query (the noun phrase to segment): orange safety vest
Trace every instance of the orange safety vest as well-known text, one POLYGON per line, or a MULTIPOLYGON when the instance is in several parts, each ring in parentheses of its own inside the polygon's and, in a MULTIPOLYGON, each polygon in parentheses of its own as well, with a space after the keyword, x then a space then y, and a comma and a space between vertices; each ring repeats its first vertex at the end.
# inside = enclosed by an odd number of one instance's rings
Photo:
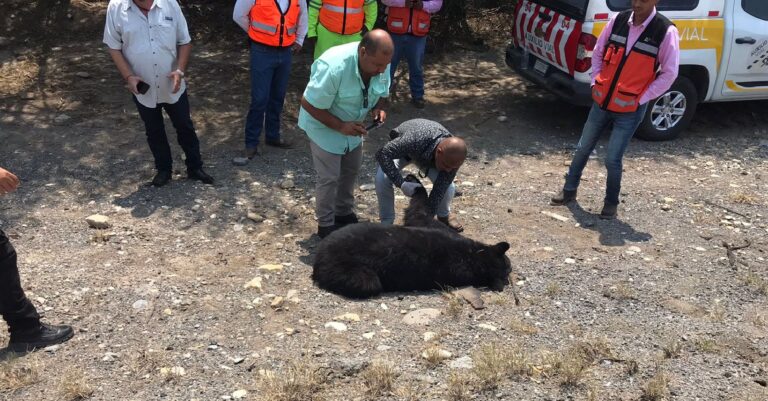
POLYGON ((390 33, 397 34, 404 34, 408 33, 410 27, 412 34, 416 36, 424 36, 428 34, 430 25, 430 14, 424 10, 420 10, 404 7, 388 7, 387 28, 390 33))
POLYGON ((628 52, 626 47, 629 31, 630 10, 622 12, 616 17, 602 61, 602 69, 596 78, 592 91, 592 98, 601 108, 608 111, 624 113, 633 112, 639 108, 639 99, 649 86, 656 78, 659 66, 658 59, 658 53, 667 31, 672 22, 658 12, 628 52))
POLYGON ((250 24, 248 32, 250 38, 254 41, 268 46, 281 47, 291 46, 295 42, 300 9, 298 1, 304 0, 289 0, 288 8, 284 13, 280 8, 276 0, 255 0, 249 14, 250 20, 250 24))
POLYGON ((319 14, 319 22, 328 30, 335 33, 344 35, 357 33, 362 30, 364 22, 364 0, 322 0, 322 4, 319 14))

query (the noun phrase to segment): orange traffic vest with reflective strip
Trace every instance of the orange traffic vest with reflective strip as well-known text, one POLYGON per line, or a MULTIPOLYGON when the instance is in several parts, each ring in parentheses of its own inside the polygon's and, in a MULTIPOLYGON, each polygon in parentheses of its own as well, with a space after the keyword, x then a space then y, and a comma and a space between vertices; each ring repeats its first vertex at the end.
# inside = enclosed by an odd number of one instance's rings
POLYGON ((250 19, 250 24, 248 32, 250 38, 254 41, 268 46, 283 47, 291 46, 295 42, 300 8, 298 1, 304 0, 289 0, 289 4, 287 9, 284 13, 280 8, 276 0, 256 0, 249 13, 250 19))
POLYGON ((319 14, 319 22, 328 30, 335 33, 344 35, 357 33, 362 30, 364 22, 364 0, 322 0, 322 4, 319 14))
POLYGON ((404 34, 408 33, 409 26, 411 29, 411 33, 416 36, 425 36, 429 31, 431 17, 429 13, 423 10, 419 10, 405 7, 388 7, 387 29, 390 33, 397 34, 404 34))
POLYGON ((592 89, 592 98, 602 109, 614 112, 624 113, 637 111, 639 105, 639 99, 655 79, 659 68, 658 53, 667 31, 672 22, 658 12, 628 52, 626 47, 629 31, 630 10, 621 13, 616 17, 602 61, 602 68, 595 80, 595 84, 592 89))

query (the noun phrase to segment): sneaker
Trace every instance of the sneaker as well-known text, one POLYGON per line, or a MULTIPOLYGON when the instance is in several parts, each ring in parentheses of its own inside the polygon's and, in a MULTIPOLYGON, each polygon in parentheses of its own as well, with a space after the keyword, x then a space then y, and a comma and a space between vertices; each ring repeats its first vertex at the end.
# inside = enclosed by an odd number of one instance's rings
POLYGON ((341 216, 335 216, 334 221, 336 226, 341 227, 351 224, 355 224, 359 222, 357 217, 355 213, 352 213, 347 215, 341 216))
POLYGON ((618 205, 614 204, 606 203, 605 202, 602 210, 599 216, 602 219, 614 219, 617 215, 617 209, 618 205))
POLYGON ((74 334, 72 326, 55 326, 42 323, 38 328, 31 329, 11 331, 8 350, 18 353, 24 353, 29 352, 52 345, 65 342, 72 338, 74 334))
POLYGON ((317 235, 322 239, 326 237, 334 231, 338 229, 339 227, 335 225, 331 225, 333 226, 318 226, 317 235))
POLYGON ((572 201, 576 200, 577 191, 575 190, 572 191, 568 190, 561 190, 557 195, 553 196, 550 200, 550 205, 558 206, 567 204, 572 201))
POLYGON ((171 171, 158 171, 156 175, 154 177, 152 181, 152 185, 156 187, 161 187, 167 184, 171 181, 172 175, 171 171))

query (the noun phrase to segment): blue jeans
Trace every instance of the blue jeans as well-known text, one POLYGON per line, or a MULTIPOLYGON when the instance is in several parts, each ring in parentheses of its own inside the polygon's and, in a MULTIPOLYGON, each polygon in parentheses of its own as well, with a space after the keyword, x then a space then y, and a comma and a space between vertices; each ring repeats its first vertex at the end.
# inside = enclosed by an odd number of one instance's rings
POLYGON ((153 155, 157 171, 172 171, 172 156, 165 129, 162 111, 167 113, 177 133, 177 140, 186 155, 185 162, 188 170, 202 168, 203 162, 201 158, 199 142, 191 117, 188 96, 185 90, 176 103, 171 104, 159 102, 155 108, 149 108, 139 103, 134 95, 133 100, 144 123, 148 144, 153 155))
POLYGON ((411 34, 391 34, 395 46, 390 68, 391 76, 393 80, 401 57, 405 56, 408 64, 410 93, 413 99, 423 99, 424 95, 424 88, 423 69, 422 65, 426 41, 426 36, 415 36, 411 34))
POLYGON ((623 156, 631 138, 642 121, 648 104, 640 105, 637 111, 629 113, 619 113, 603 110, 597 104, 593 103, 587 120, 585 124, 565 181, 564 190, 571 191, 577 190, 583 170, 587 163, 590 155, 605 128, 611 123, 613 124, 607 149, 605 164, 607 172, 605 203, 617 205, 621 188, 622 166, 623 156))
MULTIPOLYGON (((395 219, 395 202, 394 187, 392 182, 379 165, 375 179, 375 187, 378 201, 380 222, 386 224, 393 224, 395 219)), ((455 185, 452 183, 446 191, 445 195, 438 206, 436 213, 438 217, 448 217, 450 213, 450 206, 455 194, 455 185)), ((434 183, 439 173, 438 169, 430 168, 427 173, 430 180, 434 183)), ((400 171, 406 164, 399 159, 393 161, 400 171)))
POLYGON ((250 41, 250 50, 251 101, 245 128, 245 148, 256 148, 259 142, 259 138, 263 127, 265 128, 265 137, 267 141, 276 141, 280 139, 280 119, 285 97, 292 59, 291 47, 282 48, 266 46, 250 41))

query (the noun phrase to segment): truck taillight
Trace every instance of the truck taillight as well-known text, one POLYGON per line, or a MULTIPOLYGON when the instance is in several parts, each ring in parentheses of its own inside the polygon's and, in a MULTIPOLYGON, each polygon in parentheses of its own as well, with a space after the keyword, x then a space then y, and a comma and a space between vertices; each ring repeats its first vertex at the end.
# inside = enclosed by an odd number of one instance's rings
POLYGON ((578 41, 578 45, 575 65, 574 68, 576 72, 587 72, 591 67, 591 56, 597 41, 597 38, 591 34, 587 33, 581 33, 578 41))

